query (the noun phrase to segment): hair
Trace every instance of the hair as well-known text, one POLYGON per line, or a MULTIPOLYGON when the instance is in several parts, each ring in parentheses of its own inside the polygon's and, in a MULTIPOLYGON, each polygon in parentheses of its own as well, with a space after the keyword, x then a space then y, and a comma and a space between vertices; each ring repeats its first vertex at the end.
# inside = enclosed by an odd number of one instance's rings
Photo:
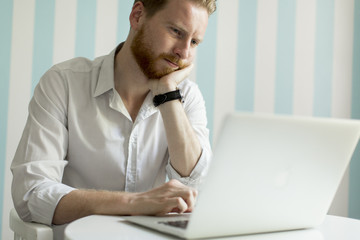
MULTIPOLYGON (((156 13, 165 7, 169 0, 135 0, 134 3, 134 4, 137 2, 142 2, 146 10, 147 17, 152 17, 156 13)), ((202 7, 206 8, 209 15, 210 16, 216 9, 216 0, 189 0, 202 7)))

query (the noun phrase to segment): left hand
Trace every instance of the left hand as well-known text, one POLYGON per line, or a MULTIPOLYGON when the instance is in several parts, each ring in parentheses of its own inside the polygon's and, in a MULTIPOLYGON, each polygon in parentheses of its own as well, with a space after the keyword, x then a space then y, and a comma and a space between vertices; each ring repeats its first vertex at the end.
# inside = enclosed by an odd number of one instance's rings
POLYGON ((171 73, 166 75, 159 79, 150 79, 148 83, 148 86, 154 96, 176 90, 178 85, 179 84, 187 77, 189 76, 193 67, 193 64, 190 64, 190 65, 180 70, 177 70, 171 73))

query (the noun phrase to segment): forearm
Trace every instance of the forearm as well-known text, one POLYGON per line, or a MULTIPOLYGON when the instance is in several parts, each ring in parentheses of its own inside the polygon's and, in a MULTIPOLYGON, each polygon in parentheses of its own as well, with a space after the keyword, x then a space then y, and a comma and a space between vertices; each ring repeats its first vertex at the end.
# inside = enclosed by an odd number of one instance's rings
MULTIPOLYGON (((188 177, 196 165, 201 155, 202 149, 198 138, 190 122, 180 101, 174 101, 166 102, 158 106, 162 116, 166 133, 171 164, 173 167, 181 177, 188 177)), ((154 96, 176 90, 178 86, 190 73, 193 66, 192 64, 187 67, 173 72, 164 76, 160 79, 155 79, 149 80, 149 88, 152 92, 154 96)))
POLYGON ((64 224, 75 220, 83 217, 95 214, 104 215, 128 215, 132 212, 130 211, 129 204, 131 197, 136 194, 131 193, 121 192, 100 191, 92 190, 74 190, 68 194, 63 197, 59 202, 55 210, 53 218, 53 224, 64 224))
POLYGON ((64 196, 57 205, 53 218, 53 224, 64 224, 86 216, 94 214, 107 215, 163 215, 173 211, 180 213, 191 211, 195 204, 195 200, 197 195, 197 191, 186 186, 175 180, 171 180, 163 185, 147 192, 135 193, 86 190, 75 190, 64 196))
POLYGON ((201 146, 195 133, 192 127, 189 122, 182 105, 180 101, 169 101, 159 106, 159 109, 162 115, 165 127, 171 164, 176 171, 183 177, 189 176, 198 161, 201 154, 201 146))

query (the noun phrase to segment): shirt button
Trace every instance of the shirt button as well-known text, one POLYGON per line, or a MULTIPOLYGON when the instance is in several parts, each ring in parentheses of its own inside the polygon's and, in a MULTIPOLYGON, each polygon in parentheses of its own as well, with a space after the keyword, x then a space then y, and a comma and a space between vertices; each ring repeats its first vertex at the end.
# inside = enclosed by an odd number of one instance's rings
POLYGON ((134 143, 137 141, 137 136, 131 136, 130 140, 133 144, 134 143))

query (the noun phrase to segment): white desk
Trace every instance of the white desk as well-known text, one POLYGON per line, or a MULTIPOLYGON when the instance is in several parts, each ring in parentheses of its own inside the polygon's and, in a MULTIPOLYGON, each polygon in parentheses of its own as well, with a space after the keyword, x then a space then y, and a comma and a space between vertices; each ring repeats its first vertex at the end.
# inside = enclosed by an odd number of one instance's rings
MULTIPOLYGON (((94 215, 77 220, 68 225, 65 231, 65 240, 78 240, 119 239, 134 240, 177 239, 177 238, 128 223, 120 217, 114 216, 102 216, 94 215)), ((231 237, 220 239, 257 240, 360 240, 360 221, 354 219, 332 216, 327 216, 323 224, 318 227, 313 229, 293 231, 274 233, 252 235, 231 237)))

